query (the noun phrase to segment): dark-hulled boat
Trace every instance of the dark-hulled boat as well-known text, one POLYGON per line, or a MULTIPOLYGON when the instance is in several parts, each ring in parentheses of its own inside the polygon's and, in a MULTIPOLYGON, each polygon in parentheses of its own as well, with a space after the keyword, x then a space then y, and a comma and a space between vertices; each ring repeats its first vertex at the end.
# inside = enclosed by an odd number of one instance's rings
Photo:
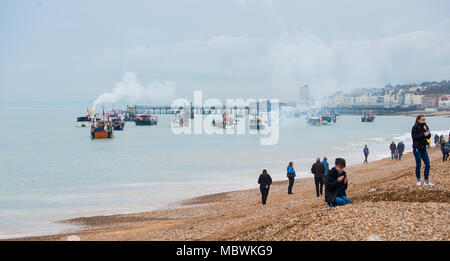
POLYGON ((135 120, 136 126, 152 125, 156 125, 157 123, 157 118, 156 116, 152 116, 147 114, 143 115, 140 115, 136 116, 134 122, 135 120))
POLYGON ((361 117, 361 122, 373 122, 375 118, 375 116, 374 116, 372 111, 363 111, 363 113, 361 117))
POLYGON ((89 127, 91 123, 91 119, 89 115, 87 116, 77 117, 76 127, 89 127))

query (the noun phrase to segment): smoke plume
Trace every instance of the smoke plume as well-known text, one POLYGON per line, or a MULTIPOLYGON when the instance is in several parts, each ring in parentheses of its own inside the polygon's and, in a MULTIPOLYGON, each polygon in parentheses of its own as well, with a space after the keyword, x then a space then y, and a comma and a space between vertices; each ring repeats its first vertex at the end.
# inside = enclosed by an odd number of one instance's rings
POLYGON ((115 84, 115 88, 110 92, 105 92, 96 98, 93 104, 93 112, 98 105, 114 104, 119 102, 140 103, 148 103, 152 104, 159 103, 170 103, 170 100, 174 98, 175 94, 175 82, 152 82, 144 86, 138 80, 135 73, 131 72, 126 72, 121 81, 115 84))

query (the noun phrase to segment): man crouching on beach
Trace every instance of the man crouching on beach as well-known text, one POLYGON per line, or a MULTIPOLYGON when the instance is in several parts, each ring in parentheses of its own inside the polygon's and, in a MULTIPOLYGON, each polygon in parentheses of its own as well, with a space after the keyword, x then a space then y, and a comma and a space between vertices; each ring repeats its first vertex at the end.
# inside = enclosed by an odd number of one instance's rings
POLYGON ((345 159, 341 158, 336 158, 335 162, 335 166, 329 171, 326 177, 325 186, 325 200, 327 203, 328 207, 333 207, 343 205, 350 204, 353 202, 346 197, 346 193, 345 192, 348 186, 348 178, 344 169, 346 165, 345 159))

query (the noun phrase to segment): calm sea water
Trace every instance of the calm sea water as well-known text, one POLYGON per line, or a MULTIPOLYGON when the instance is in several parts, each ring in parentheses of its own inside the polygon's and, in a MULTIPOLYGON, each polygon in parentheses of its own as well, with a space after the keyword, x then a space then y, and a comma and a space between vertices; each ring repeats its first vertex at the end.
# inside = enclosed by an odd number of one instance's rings
MULTIPOLYGON (((74 228, 54 222, 73 217, 144 211, 165 207, 179 200, 212 193, 257 187, 257 178, 265 167, 274 180, 284 180, 287 162, 294 161, 298 177, 312 177, 309 170, 316 157, 327 156, 332 163, 335 157, 344 157, 349 164, 360 164, 364 159, 362 149, 366 143, 370 150, 369 162, 390 156, 389 145, 391 141, 406 143, 406 152, 411 151, 410 131, 415 118, 404 116, 378 116, 373 123, 361 123, 359 116, 342 116, 335 125, 317 127, 305 125, 305 118, 281 119, 279 142, 273 146, 261 146, 259 135, 174 135, 170 127, 172 116, 159 116, 158 126, 137 126, 132 122, 127 122, 124 131, 116 131, 114 139, 90 140, 88 128, 75 128, 75 118, 84 115, 86 104, 72 103, 2 103, 0 107, 2 119, 0 133, 0 238, 50 234, 74 228)), ((447 135, 450 128, 450 118, 428 117, 427 122, 433 134, 437 133, 447 135)))

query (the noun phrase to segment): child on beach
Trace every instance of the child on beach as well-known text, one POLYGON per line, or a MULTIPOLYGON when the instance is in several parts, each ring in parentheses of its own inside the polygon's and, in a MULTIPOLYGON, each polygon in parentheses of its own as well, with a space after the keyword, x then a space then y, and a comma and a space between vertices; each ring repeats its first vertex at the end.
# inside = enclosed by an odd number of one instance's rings
POLYGON ((325 193, 325 201, 327 202, 327 206, 330 207, 340 206, 353 203, 350 199, 348 199, 345 192, 348 186, 348 178, 344 170, 346 166, 345 159, 341 158, 336 158, 335 162, 335 166, 329 172, 326 178, 325 193))
POLYGON ((262 197, 262 205, 265 205, 268 195, 271 183, 272 183, 272 180, 266 169, 264 169, 258 180, 258 184, 260 184, 260 189, 262 197))

